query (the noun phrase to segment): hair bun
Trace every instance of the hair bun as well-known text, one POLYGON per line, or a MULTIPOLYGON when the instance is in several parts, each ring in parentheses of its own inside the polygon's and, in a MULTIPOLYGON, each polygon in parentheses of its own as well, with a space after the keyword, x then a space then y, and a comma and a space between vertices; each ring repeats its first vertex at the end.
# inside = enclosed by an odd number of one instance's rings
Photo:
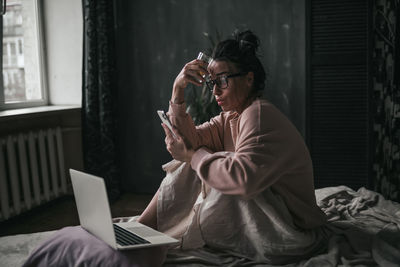
POLYGON ((264 89, 265 85, 266 74, 263 66, 256 52, 260 43, 259 38, 249 30, 241 31, 235 30, 231 36, 225 40, 218 42, 213 51, 213 57, 215 61, 223 61, 228 62, 234 65, 238 71, 247 73, 252 71, 254 74, 254 79, 252 91, 252 94, 258 95, 260 91, 264 89))
POLYGON ((240 31, 235 31, 233 35, 234 35, 235 40, 238 42, 240 50, 241 50, 246 53, 249 52, 255 53, 257 51, 260 42, 258 38, 254 33, 249 30, 245 30, 247 31, 238 32, 240 31))

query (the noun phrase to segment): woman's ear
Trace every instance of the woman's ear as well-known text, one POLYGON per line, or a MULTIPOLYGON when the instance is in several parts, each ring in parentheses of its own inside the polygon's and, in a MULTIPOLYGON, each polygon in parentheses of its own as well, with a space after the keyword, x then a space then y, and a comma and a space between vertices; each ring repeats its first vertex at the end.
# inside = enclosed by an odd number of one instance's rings
POLYGON ((251 88, 253 87, 254 79, 254 73, 252 72, 248 72, 246 76, 246 82, 250 89, 251 88))

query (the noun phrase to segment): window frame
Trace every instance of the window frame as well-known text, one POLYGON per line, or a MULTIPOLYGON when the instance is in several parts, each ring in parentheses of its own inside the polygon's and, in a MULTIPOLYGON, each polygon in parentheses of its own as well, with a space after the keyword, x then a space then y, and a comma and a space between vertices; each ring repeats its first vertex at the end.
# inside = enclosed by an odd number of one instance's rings
MULTIPOLYGON (((47 73, 45 51, 44 21, 44 5, 43 0, 30 0, 33 2, 36 20, 36 40, 38 49, 37 50, 39 69, 38 68, 40 82, 39 81, 42 98, 38 100, 32 100, 20 102, 12 103, 5 103, 4 88, 3 82, 4 82, 2 73, 3 71, 3 16, 1 16, 0 23, 0 37, 1 41, 0 50, 0 63, 1 61, 0 70, 0 111, 5 110, 23 108, 27 108, 41 106, 45 106, 49 104, 49 95, 47 85, 47 73)), ((2 0, 2 5, 5 0, 2 0)))

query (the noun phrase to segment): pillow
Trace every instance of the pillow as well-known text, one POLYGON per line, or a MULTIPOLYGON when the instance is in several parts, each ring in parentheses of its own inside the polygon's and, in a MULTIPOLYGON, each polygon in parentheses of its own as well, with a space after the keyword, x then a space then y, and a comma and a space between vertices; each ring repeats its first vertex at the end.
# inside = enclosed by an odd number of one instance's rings
POLYGON ((51 237, 36 248, 30 255, 22 267, 39 266, 101 266, 160 266, 165 259, 167 248, 163 246, 130 250, 116 250, 111 247, 85 230, 80 226, 66 227, 54 233, 51 237))

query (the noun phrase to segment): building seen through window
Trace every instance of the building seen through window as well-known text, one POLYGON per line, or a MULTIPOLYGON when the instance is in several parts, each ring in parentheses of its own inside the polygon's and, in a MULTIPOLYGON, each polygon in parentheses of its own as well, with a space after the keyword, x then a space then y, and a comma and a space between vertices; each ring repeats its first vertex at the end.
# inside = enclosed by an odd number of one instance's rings
POLYGON ((37 8, 37 1, 33 0, 7 0, 6 13, 3 17, 3 25, 2 48, 3 62, 2 67, 4 100, 5 104, 10 103, 26 102, 44 99, 41 78, 41 68, 39 48, 39 44, 40 40, 38 32, 39 26, 37 8))
POLYGON ((21 1, 9 1, 6 15, 3 20, 3 78, 5 101, 19 101, 27 99, 25 88, 25 80, 23 48, 22 11, 21 1))

